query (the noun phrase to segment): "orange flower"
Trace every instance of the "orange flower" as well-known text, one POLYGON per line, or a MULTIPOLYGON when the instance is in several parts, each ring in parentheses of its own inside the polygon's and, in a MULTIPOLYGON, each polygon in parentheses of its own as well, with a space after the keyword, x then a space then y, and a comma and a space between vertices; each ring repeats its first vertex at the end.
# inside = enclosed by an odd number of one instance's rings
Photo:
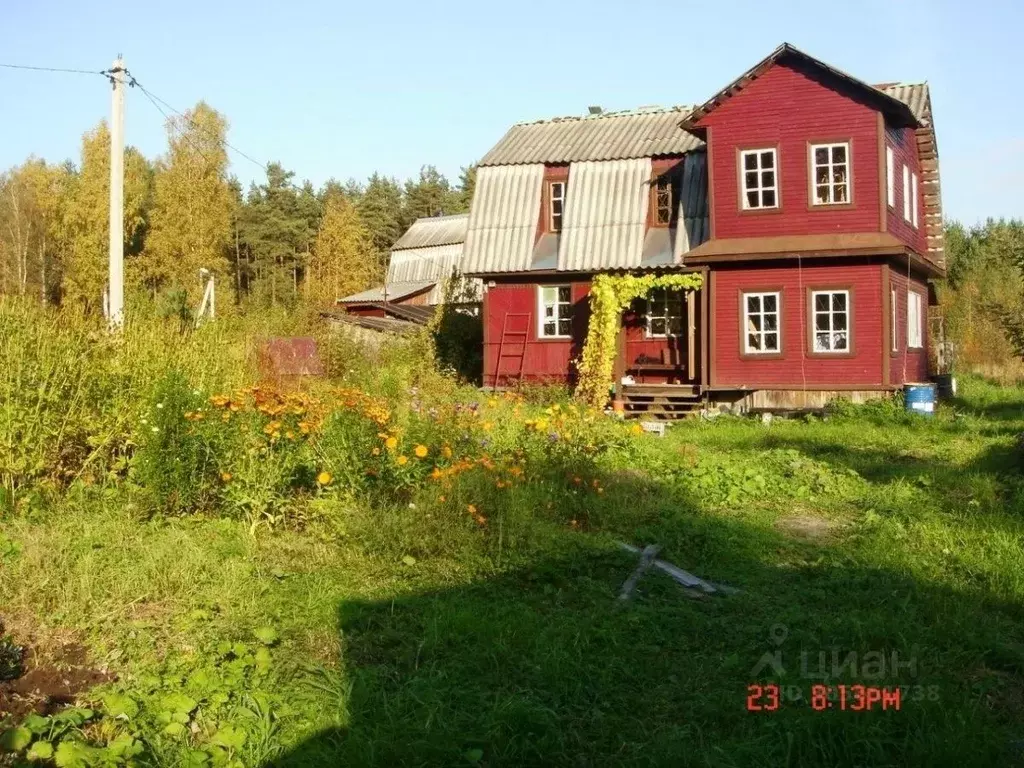
POLYGON ((326 486, 330 484, 333 480, 333 476, 329 472, 325 471, 321 471, 317 476, 317 482, 322 486, 326 486))
POLYGON ((232 478, 232 474, 226 471, 221 473, 221 478, 224 483, 229 482, 232 478))
POLYGON ((419 458, 425 458, 428 454, 428 448, 424 445, 421 444, 416 446, 414 450, 415 455, 419 458))
POLYGON ((446 497, 442 495, 438 497, 438 501, 441 503, 445 502, 446 501, 446 497))
POLYGON ((476 515, 477 513, 477 509, 474 504, 470 504, 466 506, 468 511, 470 515, 476 515))
POLYGON ((396 460, 399 465, 404 465, 408 462, 408 458, 404 455, 400 455, 396 460))

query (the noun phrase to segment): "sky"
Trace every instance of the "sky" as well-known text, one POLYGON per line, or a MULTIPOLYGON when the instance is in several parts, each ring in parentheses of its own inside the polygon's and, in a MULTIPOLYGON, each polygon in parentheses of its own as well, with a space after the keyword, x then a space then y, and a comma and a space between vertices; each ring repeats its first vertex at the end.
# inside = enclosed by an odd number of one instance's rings
MULTIPOLYGON (((103 70, 121 53, 140 84, 181 111, 204 99, 230 120, 228 142, 259 161, 276 161, 318 186, 327 179, 364 179, 375 171, 405 179, 429 163, 455 181, 461 168, 480 158, 515 121, 584 114, 590 104, 611 110, 702 102, 785 41, 868 82, 930 82, 938 144, 945 215, 971 225, 991 217, 1024 217, 1024 107, 1018 74, 1024 6, 1020 0, 908 0, 705 2, 646 0, 531 1, 313 0, 216 0, 107 5, 94 3, 0 0, 0 63, 103 70)), ((0 169, 18 164, 31 154, 56 162, 78 157, 81 135, 110 113, 110 86, 99 76, 0 70, 0 169)), ((152 159, 167 149, 162 115, 137 89, 127 94, 126 140, 152 159)), ((246 183, 263 178, 262 168, 233 153, 231 170, 246 183)))

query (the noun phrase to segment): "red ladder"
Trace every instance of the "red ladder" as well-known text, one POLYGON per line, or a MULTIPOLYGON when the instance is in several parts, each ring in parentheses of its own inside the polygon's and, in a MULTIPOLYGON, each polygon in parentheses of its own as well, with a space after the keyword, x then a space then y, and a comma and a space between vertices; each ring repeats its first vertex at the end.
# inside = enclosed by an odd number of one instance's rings
POLYGON ((501 371, 501 364, 503 357, 518 358, 518 369, 515 375, 515 381, 522 381, 523 369, 532 313, 506 313, 504 318, 495 367, 494 387, 498 388, 501 371), (519 353, 506 353, 504 349, 506 341, 510 337, 521 337, 519 353), (526 318, 526 324, 521 330, 516 330, 510 327, 510 318, 526 318))

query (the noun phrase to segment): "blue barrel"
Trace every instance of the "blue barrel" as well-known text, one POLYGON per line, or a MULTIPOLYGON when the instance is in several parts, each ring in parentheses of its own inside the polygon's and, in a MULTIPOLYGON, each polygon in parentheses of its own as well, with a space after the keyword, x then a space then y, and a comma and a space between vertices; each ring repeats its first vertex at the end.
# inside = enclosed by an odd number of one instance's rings
POLYGON ((934 415, 936 400, 936 388, 934 384, 909 384, 905 386, 905 407, 908 412, 913 412, 928 416, 934 415))

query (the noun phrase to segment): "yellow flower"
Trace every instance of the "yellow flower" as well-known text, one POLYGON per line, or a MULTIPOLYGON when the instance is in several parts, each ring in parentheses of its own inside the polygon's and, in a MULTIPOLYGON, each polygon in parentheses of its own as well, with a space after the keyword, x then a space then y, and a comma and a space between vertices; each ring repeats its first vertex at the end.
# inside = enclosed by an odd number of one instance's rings
POLYGON ((490 422, 484 422, 482 426, 483 430, 486 431, 490 431, 494 425, 490 422))
POLYGON ((442 495, 438 497, 438 501, 441 503, 445 502, 446 501, 446 497, 443 495, 442 495))
POLYGON ((333 480, 333 476, 329 472, 325 471, 321 471, 316 478, 318 483, 322 486, 326 486, 330 484, 333 480))
POLYGON ((371 452, 373 456, 379 456, 380 452, 380 448, 374 447, 371 452))
POLYGON ((640 435, 643 431, 642 427, 638 424, 634 424, 630 430, 634 435, 640 435))
POLYGON ((397 463, 400 465, 404 465, 408 462, 408 458, 404 455, 402 455, 397 458, 397 463))
POLYGON ((488 406, 493 407, 495 407, 498 403, 497 399, 491 398, 488 401, 488 406))
POLYGON ((451 458, 453 454, 452 449, 447 445, 443 447, 442 452, 445 458, 451 458))
POLYGON ((419 458, 425 458, 428 454, 428 448, 424 445, 421 444, 416 446, 414 450, 415 454, 419 458))
POLYGON ((469 514, 474 515, 477 513, 477 509, 474 504, 470 504, 466 506, 469 513, 469 514))
POLYGON ((300 421, 298 426, 302 434, 309 434, 310 430, 310 424, 305 421, 300 421))
POLYGON ((394 450, 397 446, 398 442, 394 436, 389 436, 385 442, 386 447, 390 450, 394 450))
POLYGON ((221 473, 221 478, 224 483, 229 482, 232 478, 232 474, 226 471, 221 473))

